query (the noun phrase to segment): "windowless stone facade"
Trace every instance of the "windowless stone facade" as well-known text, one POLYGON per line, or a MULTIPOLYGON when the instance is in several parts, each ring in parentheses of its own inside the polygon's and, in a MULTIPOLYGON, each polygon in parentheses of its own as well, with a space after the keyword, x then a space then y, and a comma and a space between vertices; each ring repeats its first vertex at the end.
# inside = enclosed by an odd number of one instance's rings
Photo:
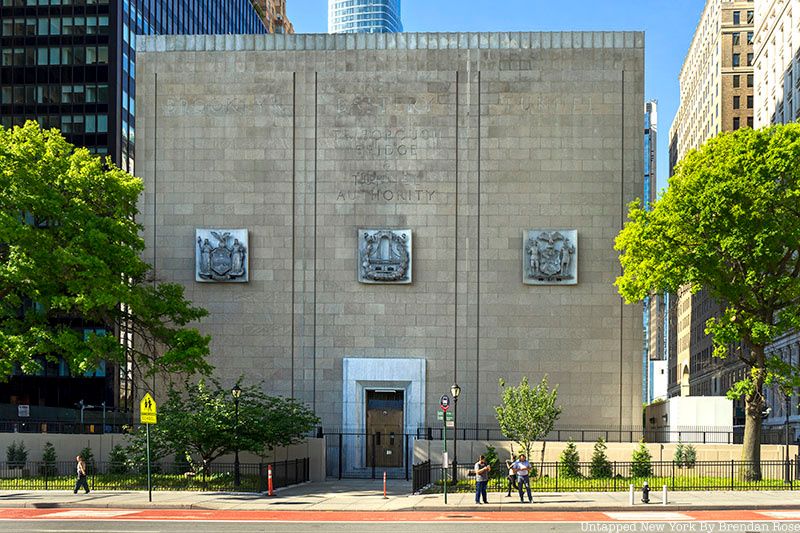
MULTIPOLYGON (((145 227, 146 253, 160 280, 183 283, 188 297, 211 313, 199 326, 212 337, 212 362, 225 383, 243 375, 247 381, 264 381, 267 392, 300 398, 316 409, 325 427, 364 431, 366 395, 387 409, 402 409, 403 432, 434 424, 440 396, 456 381, 463 389, 457 408, 458 427, 495 426, 494 409, 499 397, 498 381, 540 380, 547 373, 564 409, 558 426, 637 427, 641 420, 642 305, 624 306, 612 283, 621 270, 612 241, 623 223, 628 205, 643 189, 643 33, 603 33, 557 33, 294 35, 141 38, 137 52, 137 171, 145 182, 140 221, 145 227), (246 283, 195 282, 198 228, 219 232, 247 228, 246 283), (525 284, 523 278, 526 261, 556 282, 574 267, 576 284, 525 284), (384 283, 360 283, 358 269, 373 258, 384 283), (359 228, 387 238, 376 237, 359 259, 359 228), (527 231, 544 232, 538 252, 522 241, 527 231), (401 255, 413 275, 393 274, 401 255)), ((244 252, 221 251, 214 240, 203 259, 222 272, 244 252)))

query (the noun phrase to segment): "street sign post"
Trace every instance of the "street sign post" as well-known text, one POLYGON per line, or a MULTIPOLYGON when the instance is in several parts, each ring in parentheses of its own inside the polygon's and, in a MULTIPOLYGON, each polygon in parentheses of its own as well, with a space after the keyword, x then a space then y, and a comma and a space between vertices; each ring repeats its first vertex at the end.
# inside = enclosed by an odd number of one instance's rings
POLYGON ((147 467, 147 480, 149 500, 152 503, 151 463, 150 456, 150 445, 149 424, 157 424, 157 406, 155 401, 149 393, 146 393, 140 403, 140 423, 145 424, 146 428, 146 445, 147 467))
POLYGON ((441 396, 440 401, 441 412, 438 413, 438 419, 443 421, 442 442, 443 440, 443 453, 442 474, 444 494, 444 502, 446 505, 448 500, 447 495, 447 484, 448 480, 447 469, 447 459, 448 461, 446 432, 447 426, 447 415, 452 415, 451 413, 447 413, 450 401, 448 395, 445 394, 441 396))

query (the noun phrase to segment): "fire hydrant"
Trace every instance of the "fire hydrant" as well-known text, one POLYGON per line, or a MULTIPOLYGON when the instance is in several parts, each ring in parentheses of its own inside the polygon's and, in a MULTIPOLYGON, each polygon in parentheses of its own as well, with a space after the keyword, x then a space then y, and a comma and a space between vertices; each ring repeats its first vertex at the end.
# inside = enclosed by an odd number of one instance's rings
POLYGON ((650 488, 648 483, 644 481, 642 488, 642 497, 641 501, 646 504, 650 502, 649 494, 650 492, 650 488))

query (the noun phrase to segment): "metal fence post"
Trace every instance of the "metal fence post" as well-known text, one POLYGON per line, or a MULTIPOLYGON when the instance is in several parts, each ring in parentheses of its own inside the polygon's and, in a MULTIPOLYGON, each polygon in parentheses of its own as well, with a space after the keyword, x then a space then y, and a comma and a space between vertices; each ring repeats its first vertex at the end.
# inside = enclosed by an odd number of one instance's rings
POLYGON ((671 490, 675 491, 675 462, 673 459, 672 464, 672 475, 671 490))
POLYGON ((615 492, 617 488, 617 464, 615 460, 613 463, 613 470, 612 474, 614 482, 613 487, 615 492))
POLYGON ((559 466, 560 465, 556 464, 555 473, 555 489, 556 493, 558 490, 558 486, 559 478, 558 473, 559 475, 559 466))
POLYGON ((404 434, 404 456, 405 478, 407 482, 409 479, 409 457, 410 453, 409 440, 409 434, 404 434))
POLYGON ((734 490, 734 461, 735 460, 731 459, 730 464, 730 491, 734 490))
POLYGON ((341 480, 342 478, 342 473, 343 465, 342 467, 343 451, 342 452, 343 444, 343 436, 341 432, 338 435, 338 479, 341 480))
POLYGON ((371 475, 372 479, 376 479, 376 443, 377 441, 375 432, 371 435, 372 439, 371 456, 372 470, 371 475))

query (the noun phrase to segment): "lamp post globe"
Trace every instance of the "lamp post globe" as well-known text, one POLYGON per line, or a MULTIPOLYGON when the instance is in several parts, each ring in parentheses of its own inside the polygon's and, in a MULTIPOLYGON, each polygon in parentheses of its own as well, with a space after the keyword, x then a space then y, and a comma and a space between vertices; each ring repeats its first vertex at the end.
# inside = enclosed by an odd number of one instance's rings
POLYGON ((461 391, 460 387, 456 382, 451 386, 450 390, 453 400, 453 444, 452 448, 453 452, 452 471, 452 477, 454 485, 457 481, 457 439, 456 434, 457 430, 456 426, 457 422, 457 404, 461 391))
POLYGON ((231 391, 232 396, 234 400, 235 412, 234 435, 235 448, 234 467, 234 487, 237 488, 240 486, 240 474, 239 451, 239 440, 238 436, 239 426, 239 402, 242 391, 237 382, 231 391))

